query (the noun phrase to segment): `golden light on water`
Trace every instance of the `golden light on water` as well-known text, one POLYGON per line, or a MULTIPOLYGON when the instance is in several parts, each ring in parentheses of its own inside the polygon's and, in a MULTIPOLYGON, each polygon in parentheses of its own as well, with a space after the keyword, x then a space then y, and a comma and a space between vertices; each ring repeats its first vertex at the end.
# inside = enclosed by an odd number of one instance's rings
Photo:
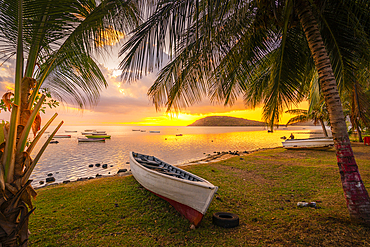
POLYGON ((170 150, 176 150, 181 149, 181 152, 192 152, 196 146, 208 153, 222 151, 221 147, 227 147, 229 151, 234 151, 253 150, 261 148, 281 146, 283 141, 282 136, 289 137, 292 132, 298 138, 303 139, 313 137, 313 133, 308 130, 295 130, 288 128, 280 128, 273 133, 268 133, 264 127, 235 127, 231 129, 228 127, 215 127, 218 131, 216 134, 212 128, 208 129, 203 127, 179 127, 176 134, 180 134, 183 136, 178 136, 173 133, 150 134, 143 137, 146 142, 150 142, 155 138, 157 145, 163 146, 170 150))

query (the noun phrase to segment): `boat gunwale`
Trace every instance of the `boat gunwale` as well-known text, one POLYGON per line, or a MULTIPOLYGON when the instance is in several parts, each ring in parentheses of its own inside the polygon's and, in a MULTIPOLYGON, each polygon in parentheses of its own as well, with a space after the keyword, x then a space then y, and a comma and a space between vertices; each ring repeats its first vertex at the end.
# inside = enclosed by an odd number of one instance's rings
POLYGON ((162 173, 146 167, 141 164, 134 158, 133 153, 136 153, 132 151, 130 153, 130 160, 133 160, 137 166, 144 170, 149 172, 158 176, 163 176, 166 178, 180 182, 188 184, 195 185, 199 187, 201 187, 209 189, 218 189, 218 186, 213 185, 213 184, 205 179, 198 176, 192 173, 186 171, 182 169, 167 163, 153 156, 153 157, 170 166, 175 168, 200 180, 202 181, 193 181, 186 179, 176 177, 162 173))
POLYGON ((333 141, 333 137, 317 137, 315 138, 296 139, 287 139, 283 142, 287 142, 302 141, 322 141, 326 140, 329 141, 333 141))

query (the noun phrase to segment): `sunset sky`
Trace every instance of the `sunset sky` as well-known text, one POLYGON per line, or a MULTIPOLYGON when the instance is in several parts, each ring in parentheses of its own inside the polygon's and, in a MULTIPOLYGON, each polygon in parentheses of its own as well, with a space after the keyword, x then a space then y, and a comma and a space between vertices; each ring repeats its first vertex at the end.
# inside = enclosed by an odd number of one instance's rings
MULTIPOLYGON (((117 68, 120 60, 117 56, 118 46, 117 46, 110 57, 98 59, 102 71, 109 85, 107 89, 103 89, 98 105, 90 109, 82 111, 77 109, 76 106, 63 103, 57 109, 47 109, 47 114, 41 116, 45 121, 57 111, 59 121, 63 120, 65 124, 70 126, 77 125, 95 126, 104 125, 126 125, 177 126, 185 126, 201 118, 208 116, 230 116, 254 120, 261 121, 261 107, 254 110, 247 110, 244 105, 241 96, 234 106, 230 107, 222 104, 211 104, 208 99, 204 99, 202 102, 190 107, 176 115, 172 115, 166 114, 165 109, 157 112, 154 106, 150 101, 147 95, 147 91, 155 79, 156 73, 151 74, 132 84, 125 84, 120 81, 120 72, 117 68)), ((0 93, 1 97, 5 92, 14 88, 14 60, 9 59, 0 69, 0 93)), ((9 113, 2 111, 0 114, 0 119, 9 120, 9 113)), ((280 123, 286 123, 291 116, 285 113, 280 123)))

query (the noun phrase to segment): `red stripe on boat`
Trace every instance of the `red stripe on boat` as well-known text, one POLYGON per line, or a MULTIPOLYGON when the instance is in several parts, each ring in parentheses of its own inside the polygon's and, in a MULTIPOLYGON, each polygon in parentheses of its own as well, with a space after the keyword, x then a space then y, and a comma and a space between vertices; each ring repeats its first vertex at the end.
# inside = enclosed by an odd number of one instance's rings
POLYGON ((203 218, 204 215, 199 212, 196 210, 188 206, 173 200, 160 195, 149 190, 147 191, 149 191, 161 198, 167 201, 179 212, 187 219, 193 224, 197 227, 200 223, 203 218))

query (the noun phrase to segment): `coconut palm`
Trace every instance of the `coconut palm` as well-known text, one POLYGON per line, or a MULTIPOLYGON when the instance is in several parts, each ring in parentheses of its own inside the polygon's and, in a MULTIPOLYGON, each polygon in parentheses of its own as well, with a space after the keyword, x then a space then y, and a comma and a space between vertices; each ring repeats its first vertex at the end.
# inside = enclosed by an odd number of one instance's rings
POLYGON ((358 137, 359 142, 363 142, 361 128, 370 128, 370 97, 366 93, 366 84, 362 83, 359 83, 359 81, 355 81, 353 84, 351 89, 346 91, 343 96, 343 101, 344 111, 345 115, 349 117, 352 126, 352 130, 356 130, 358 137))
POLYGON ((322 128, 324 135, 324 136, 328 137, 327 131, 325 125, 325 118, 327 114, 328 113, 323 111, 325 111, 323 107, 319 107, 321 108, 313 110, 312 111, 301 109, 295 109, 287 110, 286 113, 292 114, 297 116, 290 118, 286 124, 287 125, 303 122, 309 121, 313 121, 314 125, 320 124, 322 128))
POLYGON ((137 15, 136 4, 130 1, 106 1, 82 0, 78 1, 66 0, 53 1, 49 0, 0 0, 0 58, 3 62, 15 55, 16 63, 14 93, 3 98, 11 112, 11 119, 4 129, 5 142, 1 144, 0 181, 0 246, 26 246, 28 238, 28 218, 34 209, 32 205, 31 197, 35 197, 36 193, 30 184, 29 178, 37 162, 47 146, 63 122, 59 124, 33 159, 30 155, 41 136, 56 116, 56 113, 39 132, 41 120, 38 114, 46 96, 40 90, 42 86, 48 88, 54 97, 61 100, 72 101, 82 108, 93 104, 97 102, 101 88, 107 85, 103 75, 93 57, 94 51, 103 52, 105 45, 113 41, 118 41, 121 33, 129 31, 131 27, 137 24, 137 15), (27 146, 27 138, 32 127, 36 138, 27 146), (9 101, 13 96, 13 104, 9 101))
POLYGON ((317 73, 327 108, 336 149, 337 159, 348 209, 352 219, 370 224, 370 203, 369 196, 361 179, 349 140, 338 89, 343 87, 353 80, 353 71, 359 70, 361 63, 369 64, 369 32, 370 8, 368 1, 332 0, 263 0, 253 1, 231 0, 196 1, 188 0, 174 0, 170 1, 154 1, 156 4, 147 21, 137 28, 128 42, 122 47, 121 55, 125 55, 120 66, 124 71, 123 80, 132 81, 160 66, 163 61, 163 52, 170 54, 170 60, 162 69, 148 93, 157 108, 164 106, 169 110, 177 110, 200 101, 202 97, 207 96, 216 101, 232 104, 242 93, 248 105, 255 106, 262 103, 264 107, 264 118, 268 121, 270 126, 277 122, 285 106, 289 106, 302 100, 315 73, 317 73))

